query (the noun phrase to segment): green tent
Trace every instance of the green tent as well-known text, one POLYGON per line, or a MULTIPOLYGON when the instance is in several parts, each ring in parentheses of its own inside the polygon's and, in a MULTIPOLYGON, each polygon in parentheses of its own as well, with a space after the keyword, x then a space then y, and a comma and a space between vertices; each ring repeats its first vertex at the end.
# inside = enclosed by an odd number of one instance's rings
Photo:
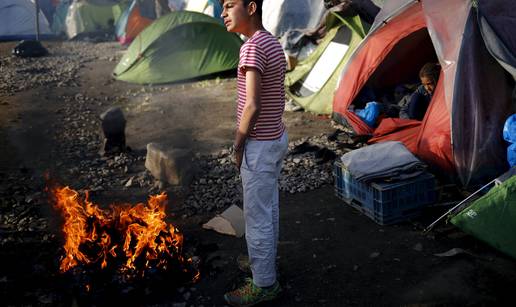
POLYGON ((119 63, 114 70, 114 75, 116 79, 140 84, 163 83, 179 81, 237 68, 239 57, 239 52, 242 41, 237 35, 227 32, 224 26, 216 19, 200 13, 185 11, 177 11, 161 17, 146 28, 136 37, 119 63))
POLYGON ((66 18, 70 4, 69 2, 65 1, 60 1, 54 13, 52 22, 51 27, 52 32, 56 34, 61 34, 61 32, 65 32, 66 26, 66 18))
POLYGON ((326 35, 315 51, 306 59, 298 63, 294 70, 287 73, 285 82, 286 86, 286 94, 298 105, 311 112, 318 114, 332 114, 332 109, 334 92, 340 75, 344 66, 354 50, 366 35, 361 19, 358 15, 350 17, 341 17, 331 12, 326 19, 326 28, 329 29, 326 35))
MULTIPOLYGON (((114 32, 114 26, 122 14, 126 9, 128 5, 127 1, 113 2, 107 0, 99 1, 75 1, 70 4, 66 12, 65 29, 67 36, 71 39, 80 34, 87 33, 108 32, 114 32)), ((53 27, 55 31, 59 31, 59 24, 57 24, 53 27)), ((67 8, 61 8, 61 15, 65 10, 67 8)), ((59 23, 59 16, 57 16, 58 21, 53 21, 59 23)))
POLYGON ((495 248, 515 258, 516 258, 516 176, 514 176, 501 184, 492 188, 486 195, 477 200, 464 210, 451 219, 452 223, 466 232, 489 244, 495 248))

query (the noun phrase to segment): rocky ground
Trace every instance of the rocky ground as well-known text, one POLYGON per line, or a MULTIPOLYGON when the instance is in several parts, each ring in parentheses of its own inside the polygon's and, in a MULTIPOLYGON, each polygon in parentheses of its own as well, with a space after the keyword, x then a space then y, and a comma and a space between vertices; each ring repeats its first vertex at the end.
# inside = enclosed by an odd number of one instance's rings
MULTIPOLYGON (((234 120, 235 79, 229 75, 183 83, 155 86, 138 86, 115 81, 109 75, 124 51, 114 42, 45 42, 51 55, 38 59, 21 59, 10 56, 11 43, 0 43, 0 224, 0 294, 6 305, 88 306, 122 301, 130 305, 151 306, 223 306, 222 294, 243 279, 244 275, 236 269, 235 258, 246 251, 244 240, 201 229, 200 225, 233 204, 241 205, 240 179, 229 154, 234 120), (90 191, 93 201, 103 206, 113 202, 139 203, 151 195, 165 190, 170 196, 169 220, 184 230, 186 251, 203 259, 202 279, 196 284, 175 287, 164 284, 136 285, 114 290, 109 299, 94 291, 88 294, 77 290, 76 280, 58 273, 58 261, 62 254, 61 218, 50 202, 45 188, 51 182, 67 185, 81 192, 90 191), (179 147, 187 147, 195 152, 192 162, 198 170, 191 185, 181 188, 171 187, 153 178, 144 166, 146 144, 157 141, 179 147), (131 150, 107 157, 98 154, 102 140, 99 115, 112 105, 122 107, 127 119, 127 141, 131 150)), ((445 208, 428 209, 423 218, 393 226, 379 226, 335 197, 333 189, 333 158, 365 145, 353 140, 346 128, 332 126, 329 120, 304 113, 290 112, 285 117, 291 140, 280 181, 282 207, 279 252, 280 280, 284 286, 284 296, 275 305, 287 306, 398 305, 487 305, 500 303, 509 298, 516 281, 515 262, 454 228, 444 225, 425 235, 421 229, 445 208), (435 256, 454 248, 455 254, 435 256)), ((448 194, 443 201, 457 200, 448 194)))

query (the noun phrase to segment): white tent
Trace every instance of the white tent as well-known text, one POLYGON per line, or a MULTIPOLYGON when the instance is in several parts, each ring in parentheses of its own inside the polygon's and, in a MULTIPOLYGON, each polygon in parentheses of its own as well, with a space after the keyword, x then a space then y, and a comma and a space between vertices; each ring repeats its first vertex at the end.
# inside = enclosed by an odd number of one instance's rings
POLYGON ((263 10, 262 19, 264 27, 272 34, 277 37, 281 37, 287 31, 295 29, 299 30, 306 29, 312 29, 316 27, 325 13, 324 1, 302 0, 264 0, 262 10, 263 10))
POLYGON ((217 0, 186 0, 184 10, 191 11, 199 12, 208 15, 217 19, 221 19, 222 8, 221 7, 217 0))
MULTIPOLYGON (((35 4, 28 0, 0 0, 0 40, 12 40, 31 39, 35 38, 36 32, 36 25, 35 4)), ((40 34, 43 36, 51 35, 51 33, 48 22, 41 10, 39 13, 39 22, 40 34)))

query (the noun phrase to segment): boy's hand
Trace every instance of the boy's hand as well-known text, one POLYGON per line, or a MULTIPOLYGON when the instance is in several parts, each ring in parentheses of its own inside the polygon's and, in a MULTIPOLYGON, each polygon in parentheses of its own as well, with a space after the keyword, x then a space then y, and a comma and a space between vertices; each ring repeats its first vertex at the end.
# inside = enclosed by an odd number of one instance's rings
POLYGON ((237 150, 234 152, 235 164, 239 172, 242 163, 244 150, 242 149, 238 150, 237 150))

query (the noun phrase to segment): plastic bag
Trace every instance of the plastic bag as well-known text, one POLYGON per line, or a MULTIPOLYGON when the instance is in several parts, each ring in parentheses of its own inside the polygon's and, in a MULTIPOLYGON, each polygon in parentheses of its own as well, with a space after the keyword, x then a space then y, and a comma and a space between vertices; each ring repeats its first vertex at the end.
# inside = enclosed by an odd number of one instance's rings
POLYGON ((504 125, 503 130, 503 138, 507 141, 511 143, 516 143, 516 114, 514 114, 507 118, 507 119, 504 125))
POLYGON ((297 58, 299 62, 300 61, 304 60, 307 58, 315 51, 318 46, 309 41, 305 43, 305 45, 300 48, 298 54, 297 58))
POLYGON ((508 147, 507 152, 507 158, 508 162, 510 165, 510 167, 512 167, 516 165, 516 144, 512 144, 508 147))
POLYGON ((48 53, 47 49, 44 47, 42 45, 39 41, 31 40, 23 40, 17 45, 13 48, 12 53, 14 55, 20 57, 39 57, 47 55, 48 53))
POLYGON ((375 127, 376 126, 376 122, 380 113, 380 107, 381 107, 379 103, 373 101, 367 103, 365 109, 361 110, 357 110, 356 113, 367 125, 371 127, 375 127))

